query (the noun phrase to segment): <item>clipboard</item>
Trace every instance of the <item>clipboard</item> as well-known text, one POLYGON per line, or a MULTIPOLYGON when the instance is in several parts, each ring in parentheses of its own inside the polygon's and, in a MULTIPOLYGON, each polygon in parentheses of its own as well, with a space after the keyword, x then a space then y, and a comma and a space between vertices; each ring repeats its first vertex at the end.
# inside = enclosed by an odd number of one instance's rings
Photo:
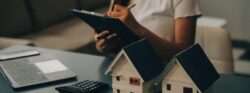
POLYGON ((132 30, 128 28, 125 24, 118 19, 117 18, 113 18, 106 16, 102 14, 97 13, 89 11, 73 9, 69 11, 74 15, 78 17, 83 21, 85 22, 94 29, 96 33, 99 33, 103 31, 108 30, 112 35, 112 33, 116 33, 119 41, 117 45, 121 48, 134 42, 140 40, 140 38, 135 34, 134 34, 132 30))

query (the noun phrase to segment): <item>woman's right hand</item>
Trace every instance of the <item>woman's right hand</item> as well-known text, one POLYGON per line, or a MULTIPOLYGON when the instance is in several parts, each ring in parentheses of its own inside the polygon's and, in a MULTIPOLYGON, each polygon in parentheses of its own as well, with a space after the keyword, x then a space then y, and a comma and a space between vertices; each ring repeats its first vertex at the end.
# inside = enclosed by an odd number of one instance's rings
POLYGON ((95 35, 96 49, 100 52, 106 55, 113 57, 118 51, 118 49, 116 45, 115 38, 117 35, 118 34, 112 33, 114 34, 110 34, 109 31, 102 31, 102 32, 98 34, 96 32, 95 35))

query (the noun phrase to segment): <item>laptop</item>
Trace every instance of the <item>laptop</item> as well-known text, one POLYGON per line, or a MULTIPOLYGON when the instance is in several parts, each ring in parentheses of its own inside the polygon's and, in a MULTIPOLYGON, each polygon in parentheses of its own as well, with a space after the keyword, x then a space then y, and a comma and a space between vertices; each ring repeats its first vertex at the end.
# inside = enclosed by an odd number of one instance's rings
POLYGON ((1 71, 2 73, 5 77, 15 89, 20 88, 42 84, 56 81, 61 80, 73 78, 76 78, 76 74, 74 73, 63 64, 57 59, 51 55, 47 54, 42 54, 42 53, 39 55, 15 59, 0 61, 0 65, 1 71))

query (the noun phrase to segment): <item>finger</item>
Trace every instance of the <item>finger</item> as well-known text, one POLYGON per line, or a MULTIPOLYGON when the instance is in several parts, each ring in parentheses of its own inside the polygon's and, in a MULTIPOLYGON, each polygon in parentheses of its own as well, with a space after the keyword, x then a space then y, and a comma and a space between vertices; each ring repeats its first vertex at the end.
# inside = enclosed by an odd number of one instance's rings
POLYGON ((109 34, 109 31, 104 31, 100 33, 95 35, 94 38, 97 42, 98 40, 104 38, 105 35, 109 34))
POLYGON ((108 11, 106 15, 109 16, 111 16, 112 11, 108 11))
POLYGON ((105 45, 106 46, 112 41, 110 40, 116 36, 116 34, 112 34, 112 35, 107 36, 107 38, 98 40, 97 42, 97 46, 100 46, 101 47, 105 45), (108 44, 108 42, 109 42, 109 43, 108 44))
POLYGON ((111 48, 112 49, 115 47, 111 44, 107 44, 106 42, 104 43, 102 44, 104 45, 99 46, 99 51, 104 52, 111 52, 111 48))
POLYGON ((103 36, 109 34, 109 31, 103 31, 96 36, 100 37, 98 36, 103 36))
POLYGON ((117 34, 111 34, 113 35, 109 35, 106 39, 107 41, 105 43, 106 46, 109 47, 116 46, 117 42, 116 43, 116 38, 117 34))
POLYGON ((107 42, 108 41, 104 39, 100 39, 96 44, 96 46, 101 48, 101 47, 105 46, 105 45, 107 42))
POLYGON ((113 12, 114 11, 120 11, 122 9, 116 7, 121 6, 117 4, 115 5, 114 6, 113 12))
POLYGON ((108 36, 106 39, 109 40, 118 35, 115 33, 113 34, 108 36))

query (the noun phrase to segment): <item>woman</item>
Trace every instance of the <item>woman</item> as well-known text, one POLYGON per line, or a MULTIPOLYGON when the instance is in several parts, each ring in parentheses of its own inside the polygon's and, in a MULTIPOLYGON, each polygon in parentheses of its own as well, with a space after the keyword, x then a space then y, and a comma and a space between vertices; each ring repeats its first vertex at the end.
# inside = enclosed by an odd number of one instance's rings
MULTIPOLYGON (((155 50, 160 56, 166 60, 170 60, 175 54, 181 51, 194 43, 195 34, 196 26, 196 20, 201 14, 200 8, 198 4, 198 0, 131 0, 131 4, 136 4, 136 6, 130 10, 130 9, 118 4, 114 5, 114 10, 107 13, 107 15, 119 19, 124 23, 137 35, 141 38, 147 38, 155 50)), ((117 51, 113 52, 112 50, 115 50, 115 44, 114 40, 117 34, 109 34, 108 31, 103 31, 103 32, 95 35, 96 45, 97 50, 103 53, 117 53, 117 51), (97 38, 99 37, 105 37, 103 38, 97 38)))

